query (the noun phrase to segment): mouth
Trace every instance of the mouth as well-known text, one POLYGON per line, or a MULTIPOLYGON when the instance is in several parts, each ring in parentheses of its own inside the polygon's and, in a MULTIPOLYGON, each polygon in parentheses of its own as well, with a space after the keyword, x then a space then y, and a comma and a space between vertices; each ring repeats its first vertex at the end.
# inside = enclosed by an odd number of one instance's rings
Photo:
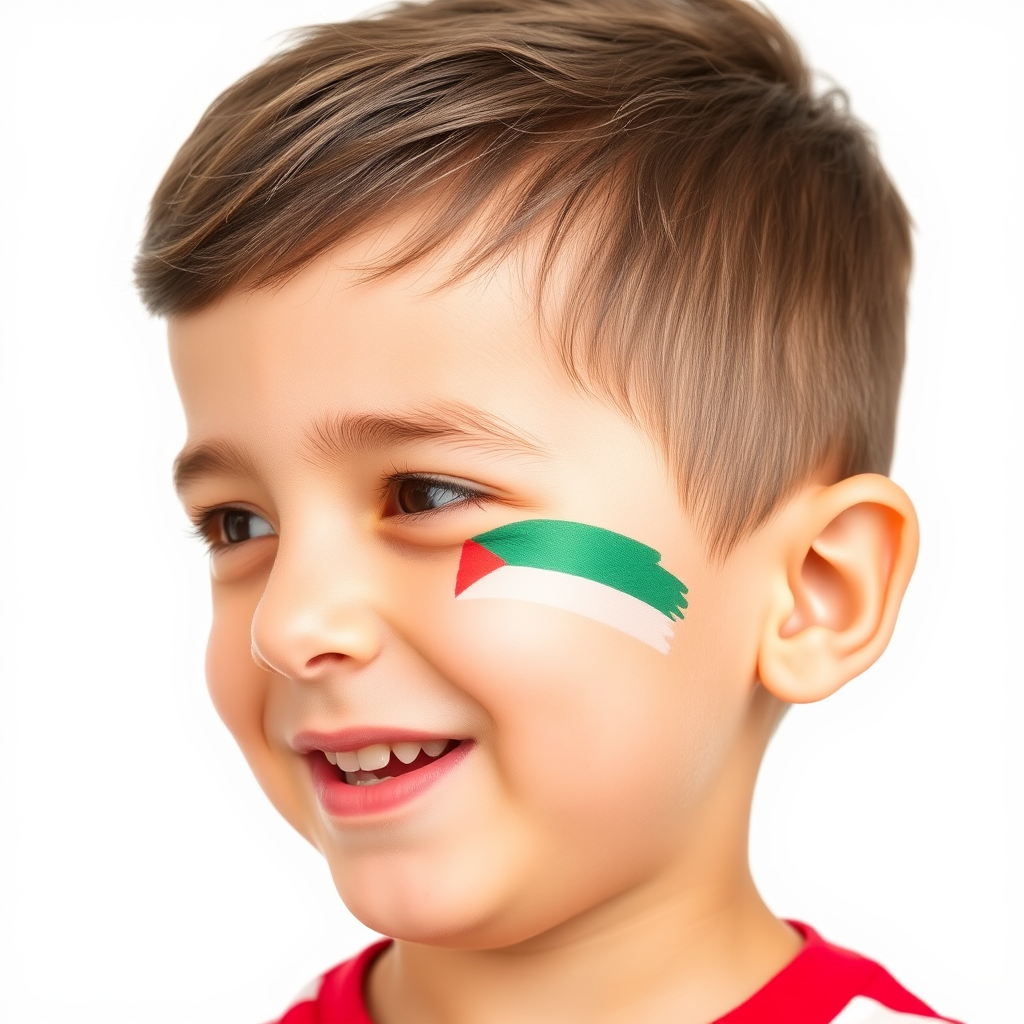
POLYGON ((306 734, 296 742, 296 749, 304 755, 310 768, 314 790, 321 808, 331 817, 351 818, 394 811, 438 784, 464 761, 475 745, 474 740, 462 738, 417 737, 408 733, 388 736, 377 730, 344 735, 306 734))
POLYGON ((374 786, 416 772, 436 763, 457 748, 463 741, 452 739, 431 739, 419 741, 415 740, 390 743, 375 743, 356 750, 342 751, 319 751, 336 770, 343 784, 354 786, 374 786))

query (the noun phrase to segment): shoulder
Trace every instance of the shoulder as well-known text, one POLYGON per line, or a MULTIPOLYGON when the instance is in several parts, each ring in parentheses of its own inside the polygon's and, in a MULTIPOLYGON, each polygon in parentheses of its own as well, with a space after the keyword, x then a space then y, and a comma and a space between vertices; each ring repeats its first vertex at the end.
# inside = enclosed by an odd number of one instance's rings
POLYGON ((852 951, 829 943, 808 926, 797 922, 788 922, 804 937, 804 946, 795 958, 750 999, 719 1020, 716 1024, 761 1024, 769 1020, 785 1020, 790 1024, 920 1024, 942 1022, 959 1024, 942 1016, 906 989, 879 963, 852 951))
POLYGON ((390 944, 390 940, 383 940, 372 945, 353 958, 338 965, 309 983, 294 999, 283 1015, 271 1024, 372 1024, 367 1012, 363 995, 363 980, 370 965, 390 944))

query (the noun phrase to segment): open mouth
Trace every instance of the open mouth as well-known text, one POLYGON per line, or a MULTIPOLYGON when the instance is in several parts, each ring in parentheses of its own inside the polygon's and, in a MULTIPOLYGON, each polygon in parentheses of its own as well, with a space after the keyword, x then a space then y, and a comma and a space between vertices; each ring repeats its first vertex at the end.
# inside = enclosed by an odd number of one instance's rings
POLYGON ((306 757, 317 801, 329 817, 350 821, 361 816, 373 817, 394 812, 417 800, 456 772, 477 745, 472 738, 423 737, 404 729, 387 729, 367 726, 332 733, 309 731, 295 735, 291 746, 306 757))
POLYGON ((372 786, 412 773, 436 763, 459 747, 462 741, 453 739, 432 739, 421 741, 402 741, 389 744, 377 743, 352 751, 320 751, 335 769, 337 779, 351 786, 372 786))

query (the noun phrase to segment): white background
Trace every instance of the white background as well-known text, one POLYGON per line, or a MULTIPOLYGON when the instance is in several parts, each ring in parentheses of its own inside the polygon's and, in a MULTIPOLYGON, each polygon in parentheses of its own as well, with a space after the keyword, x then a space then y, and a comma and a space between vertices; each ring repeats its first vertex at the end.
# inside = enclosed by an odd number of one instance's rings
MULTIPOLYGON (((119 2, 5 4, 1 24, 3 213, 0 396, 2 554, 0 788, 0 1020, 12 1022, 252 1022, 271 1017, 312 975, 356 950, 369 936, 342 908, 319 857, 277 819, 209 706, 201 674, 207 601, 204 560, 173 500, 167 469, 183 435, 157 323, 146 318, 132 291, 129 268, 149 195, 174 152, 214 95, 272 50, 277 32, 299 24, 343 18, 365 6, 360 0, 224 0, 119 2)), ((756 804, 752 845, 756 876, 776 912, 809 920, 833 940, 871 953, 942 1012, 975 1024, 1008 1024, 1024 1020, 1021 864, 1022 421, 1020 59, 1024 5, 1007 0, 777 0, 772 7, 806 47, 810 60, 847 88, 912 210, 917 225, 909 358, 894 476, 915 498, 924 528, 921 560, 892 646, 879 665, 824 705, 794 709, 769 752, 756 804)))

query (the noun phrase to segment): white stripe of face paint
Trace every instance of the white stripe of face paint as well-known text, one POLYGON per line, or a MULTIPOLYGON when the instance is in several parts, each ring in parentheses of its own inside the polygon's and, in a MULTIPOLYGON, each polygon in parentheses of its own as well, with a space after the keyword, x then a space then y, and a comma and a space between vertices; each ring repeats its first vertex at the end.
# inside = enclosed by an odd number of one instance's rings
POLYGON ((637 639, 662 653, 668 653, 673 633, 670 619, 643 601, 593 580, 545 569, 506 565, 497 569, 478 580, 460 594, 457 599, 510 599, 548 606, 572 612, 612 627, 637 639))
POLYGON ((936 1018, 900 1012, 889 1008, 871 998, 864 996, 855 996, 837 1016, 832 1020, 832 1024, 935 1024, 936 1018))

